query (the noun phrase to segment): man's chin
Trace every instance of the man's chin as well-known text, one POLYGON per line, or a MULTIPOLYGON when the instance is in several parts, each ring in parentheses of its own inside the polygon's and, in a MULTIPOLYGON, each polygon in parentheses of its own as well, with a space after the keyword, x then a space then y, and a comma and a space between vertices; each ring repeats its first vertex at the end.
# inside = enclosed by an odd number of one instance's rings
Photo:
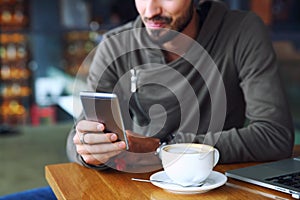
POLYGON ((165 31, 166 33, 166 30, 157 28, 156 29, 152 28, 147 28, 147 32, 150 37, 154 39, 159 39, 164 33, 165 31))
POLYGON ((178 36, 178 32, 169 30, 167 29, 147 29, 147 32, 149 36, 152 41, 158 44, 162 44, 172 40, 177 34, 178 36))

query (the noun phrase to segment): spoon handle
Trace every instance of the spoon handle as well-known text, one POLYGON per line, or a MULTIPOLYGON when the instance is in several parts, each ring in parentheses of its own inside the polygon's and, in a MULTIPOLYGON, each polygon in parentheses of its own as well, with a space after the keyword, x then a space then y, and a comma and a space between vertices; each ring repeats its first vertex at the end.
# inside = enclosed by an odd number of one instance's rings
MULTIPOLYGON (((159 180, 153 180, 143 179, 133 178, 130 180, 142 182, 147 182, 151 183, 151 182, 166 183, 170 183, 168 182, 167 182, 159 180)), ((173 184, 172 182, 171 184, 173 184)))
POLYGON ((196 187, 199 187, 203 185, 203 183, 200 183, 196 185, 182 185, 174 182, 170 182, 159 180, 153 180, 143 179, 133 178, 130 180, 142 182, 146 182, 150 183, 153 182, 162 183, 171 184, 183 187, 194 187, 192 186, 196 187))

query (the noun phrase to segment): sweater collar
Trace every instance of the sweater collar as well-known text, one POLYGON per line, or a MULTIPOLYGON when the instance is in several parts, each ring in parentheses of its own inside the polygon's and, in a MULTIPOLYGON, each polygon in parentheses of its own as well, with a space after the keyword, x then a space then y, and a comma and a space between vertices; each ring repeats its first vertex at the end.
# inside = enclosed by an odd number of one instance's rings
POLYGON ((219 27, 222 25, 224 17, 228 11, 228 9, 224 2, 210 1, 206 1, 201 4, 200 3, 199 12, 201 12, 201 7, 207 6, 207 4, 211 4, 209 11, 203 24, 197 39, 203 47, 206 47, 209 42, 210 41, 211 41, 218 31, 219 27))

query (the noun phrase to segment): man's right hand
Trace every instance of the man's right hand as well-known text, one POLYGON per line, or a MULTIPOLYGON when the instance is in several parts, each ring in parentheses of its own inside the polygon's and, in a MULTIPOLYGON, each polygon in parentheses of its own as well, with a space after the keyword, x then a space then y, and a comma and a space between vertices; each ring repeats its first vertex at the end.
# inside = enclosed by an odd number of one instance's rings
POLYGON ((100 123, 91 121, 81 120, 76 126, 76 133, 74 137, 73 136, 73 141, 76 147, 77 152, 83 159, 87 164, 94 165, 98 165, 103 164, 113 157, 119 154, 126 149, 126 145, 124 141, 117 141, 118 139, 117 135, 113 133, 102 133, 105 129, 104 125, 100 123))

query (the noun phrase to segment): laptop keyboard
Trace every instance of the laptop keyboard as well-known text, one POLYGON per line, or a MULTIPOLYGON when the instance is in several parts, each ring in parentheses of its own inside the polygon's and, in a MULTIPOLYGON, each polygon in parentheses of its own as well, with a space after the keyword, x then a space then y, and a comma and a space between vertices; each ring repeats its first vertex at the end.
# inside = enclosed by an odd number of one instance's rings
POLYGON ((271 182, 280 184, 295 188, 300 189, 300 172, 295 172, 297 173, 293 173, 285 175, 269 178, 266 179, 266 181, 270 181, 271 182))

